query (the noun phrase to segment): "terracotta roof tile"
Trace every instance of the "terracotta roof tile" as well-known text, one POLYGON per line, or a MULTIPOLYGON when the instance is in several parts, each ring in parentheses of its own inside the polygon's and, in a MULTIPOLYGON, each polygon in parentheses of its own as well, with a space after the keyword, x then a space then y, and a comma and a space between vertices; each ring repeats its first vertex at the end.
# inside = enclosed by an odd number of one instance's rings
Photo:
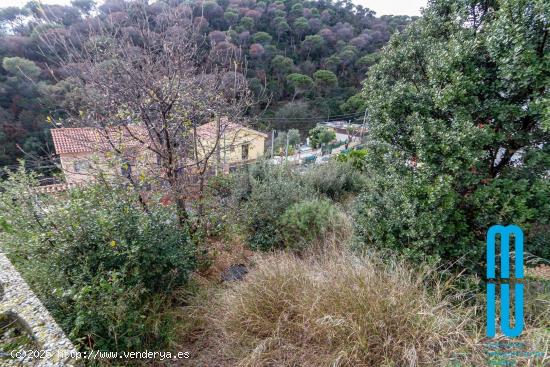
MULTIPOLYGON (((113 150, 113 145, 119 149, 133 147, 137 147, 143 144, 139 141, 146 142, 150 141, 146 129, 136 125, 137 126, 119 127, 114 127, 103 129, 89 127, 75 128, 53 128, 51 132, 55 148, 57 154, 77 153, 107 151, 113 150)), ((222 133, 237 131, 244 129, 262 136, 267 137, 265 134, 228 121, 225 117, 221 122, 222 129, 222 133)), ((202 125, 197 128, 197 132, 200 138, 212 138, 216 136, 216 122, 213 121, 202 125)))
POLYGON ((118 148, 127 148, 141 145, 139 140, 148 141, 147 131, 144 128, 136 126, 131 126, 127 128, 111 128, 103 129, 86 127, 82 128, 56 128, 51 130, 51 132, 55 148, 57 154, 105 151, 113 150, 113 145, 118 148))

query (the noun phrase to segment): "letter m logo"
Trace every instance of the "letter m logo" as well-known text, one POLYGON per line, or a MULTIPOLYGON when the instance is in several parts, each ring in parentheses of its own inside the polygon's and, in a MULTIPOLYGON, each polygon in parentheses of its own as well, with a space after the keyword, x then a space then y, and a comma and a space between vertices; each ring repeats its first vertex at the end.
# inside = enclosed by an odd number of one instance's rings
MULTIPOLYGON (((500 235, 500 279, 510 279, 510 236, 513 235, 515 242, 514 250, 515 257, 514 274, 516 279, 523 279, 524 275, 523 260, 524 255, 523 246, 523 232, 518 226, 514 225, 505 226, 499 225, 494 225, 488 230, 487 236, 487 337, 494 337, 496 333, 496 284, 490 281, 496 279, 496 241, 497 235, 500 235)), ((501 308, 501 313, 500 324, 502 332, 509 337, 516 337, 520 335, 523 329, 523 321, 524 285, 517 283, 514 290, 514 299, 515 303, 514 312, 515 327, 510 327, 510 284, 500 284, 501 308)))

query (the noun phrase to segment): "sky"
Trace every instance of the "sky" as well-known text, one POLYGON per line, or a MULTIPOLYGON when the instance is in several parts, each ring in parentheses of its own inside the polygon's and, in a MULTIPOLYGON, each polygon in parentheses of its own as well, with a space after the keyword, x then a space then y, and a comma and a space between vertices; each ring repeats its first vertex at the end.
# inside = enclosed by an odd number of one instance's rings
MULTIPOLYGON (((373 10, 379 15, 420 15, 420 8, 426 6, 427 0, 351 0, 355 3, 363 5, 363 6, 373 10)), ((29 0, 0 0, 0 7, 15 6, 23 6, 29 0)), ((43 3, 48 4, 62 4, 66 5, 70 4, 70 0, 42 0, 43 3)))

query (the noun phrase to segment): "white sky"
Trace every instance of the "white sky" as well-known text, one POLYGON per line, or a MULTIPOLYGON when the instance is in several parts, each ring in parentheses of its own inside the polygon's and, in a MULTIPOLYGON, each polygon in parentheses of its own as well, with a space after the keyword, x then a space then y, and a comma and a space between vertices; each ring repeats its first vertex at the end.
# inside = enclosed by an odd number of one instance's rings
MULTIPOLYGON (((386 15, 390 14, 395 15, 420 15, 420 8, 426 6, 428 0, 352 0, 356 3, 373 10, 379 15, 386 15)), ((0 7, 15 6, 22 6, 26 4, 28 0, 0 0, 0 7)), ((66 5, 70 4, 70 0, 42 0, 43 3, 48 4, 62 4, 66 5)))

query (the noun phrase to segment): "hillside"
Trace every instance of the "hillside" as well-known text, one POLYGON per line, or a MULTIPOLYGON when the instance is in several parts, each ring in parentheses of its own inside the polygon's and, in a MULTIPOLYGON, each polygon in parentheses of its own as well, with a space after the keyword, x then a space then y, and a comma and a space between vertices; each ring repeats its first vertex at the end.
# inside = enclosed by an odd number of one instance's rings
POLYGON ((262 117, 263 127, 285 129, 299 125, 311 126, 314 117, 349 116, 357 112, 357 104, 344 102, 359 91, 360 83, 369 67, 376 62, 378 50, 386 43, 393 32, 403 29, 412 19, 402 16, 388 16, 378 17, 370 10, 347 1, 307 1, 299 0, 283 1, 227 0, 196 2, 190 5, 176 0, 151 3, 135 1, 109 0, 97 8, 92 0, 74 0, 71 6, 27 4, 24 8, 3 8, 0 12, 0 56, 2 60, 0 71, 0 166, 13 166, 19 157, 32 157, 32 168, 51 169, 51 163, 37 163, 37 157, 45 157, 52 151, 48 130, 51 125, 46 122, 64 116, 65 108, 78 108, 78 98, 71 94, 70 82, 66 81, 64 72, 50 61, 53 55, 48 55, 41 40, 50 34, 68 34, 72 39, 85 41, 91 29, 98 24, 115 23, 124 25, 127 32, 135 32, 135 14, 140 11, 146 14, 152 24, 161 23, 165 12, 175 13, 185 19, 203 35, 205 48, 213 55, 236 49, 246 61, 249 86, 255 95, 257 103, 249 114, 262 117))

